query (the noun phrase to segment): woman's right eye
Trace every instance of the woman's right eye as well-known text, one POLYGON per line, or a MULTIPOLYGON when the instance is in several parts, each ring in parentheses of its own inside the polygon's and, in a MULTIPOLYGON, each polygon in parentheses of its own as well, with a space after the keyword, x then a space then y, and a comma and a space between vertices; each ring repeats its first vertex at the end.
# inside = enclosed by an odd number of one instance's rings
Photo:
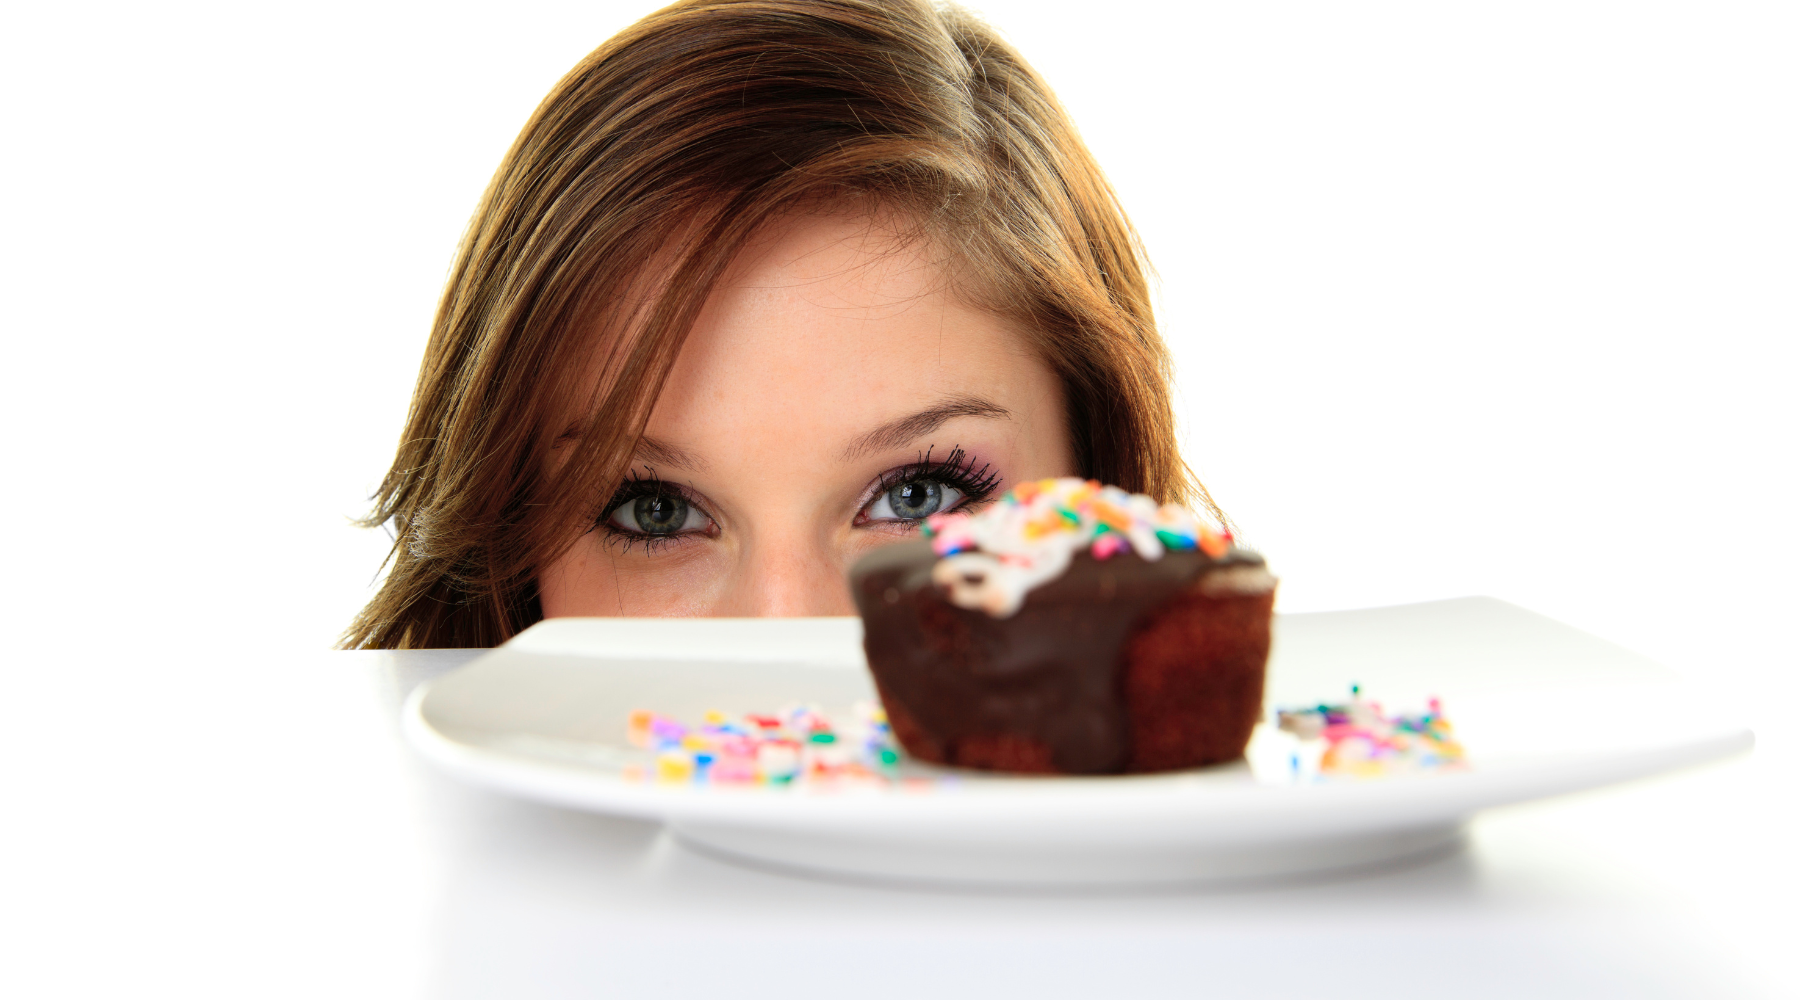
POLYGON ((710 517, 678 495, 661 494, 640 496, 619 504, 606 519, 607 526, 628 534, 662 537, 706 531, 712 524, 710 517))

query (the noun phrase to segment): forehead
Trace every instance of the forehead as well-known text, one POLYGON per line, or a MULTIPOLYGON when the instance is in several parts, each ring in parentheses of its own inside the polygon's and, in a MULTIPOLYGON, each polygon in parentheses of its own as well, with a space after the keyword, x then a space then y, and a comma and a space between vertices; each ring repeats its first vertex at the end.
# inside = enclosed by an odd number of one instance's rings
POLYGON ((936 399, 973 394, 1013 410, 1022 393, 1040 390, 1043 372, 1012 322, 962 301, 954 292, 954 264, 902 217, 813 213, 779 219, 740 255, 705 305, 652 415, 650 433, 703 447, 774 434, 826 446, 936 399))

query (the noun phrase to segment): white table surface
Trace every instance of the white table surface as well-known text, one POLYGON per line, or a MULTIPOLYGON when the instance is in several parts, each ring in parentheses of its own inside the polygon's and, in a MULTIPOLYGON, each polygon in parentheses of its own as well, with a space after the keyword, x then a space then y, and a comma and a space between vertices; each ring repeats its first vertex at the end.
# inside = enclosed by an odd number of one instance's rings
MULTIPOLYGON (((1795 995, 1784 954, 1793 942, 1795 889, 1792 728, 1760 726, 1757 752, 1725 763, 1606 791, 1484 814, 1464 854, 1370 877, 1219 892, 989 895, 873 888, 764 874, 687 853, 644 824, 568 812, 462 787, 429 771, 399 740, 395 715, 407 690, 473 656, 461 651, 254 654, 208 651, 146 652, 121 644, 108 656, 90 652, 15 683, 6 727, 5 950, 0 992, 10 996, 356 996, 409 997, 800 996, 819 990, 873 996, 1210 996, 1698 997, 1795 995)), ((1762 693, 1753 722, 1775 703, 1797 704, 1790 680, 1762 693)))

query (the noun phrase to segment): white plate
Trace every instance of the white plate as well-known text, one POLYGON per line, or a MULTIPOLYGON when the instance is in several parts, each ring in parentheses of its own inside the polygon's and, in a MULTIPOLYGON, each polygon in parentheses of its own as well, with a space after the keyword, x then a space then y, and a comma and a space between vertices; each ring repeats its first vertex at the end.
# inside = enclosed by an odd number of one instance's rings
POLYGON ((685 844, 736 860, 841 876, 1004 885, 1109 885, 1263 878, 1386 863, 1455 846, 1464 822, 1478 810, 1632 779, 1745 751, 1754 738, 1730 713, 1649 660, 1559 623, 1493 599, 1469 598, 1426 604, 1278 617, 1268 688, 1272 705, 1342 701, 1353 681, 1392 711, 1440 695, 1472 762, 1468 771, 1289 787, 1259 785, 1243 764, 1161 775, 1099 778, 1010 778, 973 775, 920 792, 899 787, 835 793, 756 787, 661 785, 626 779, 620 767, 637 756, 625 739, 627 713, 637 708, 694 721, 706 710, 766 712, 794 702, 815 702, 835 714, 871 694, 856 619, 559 619, 539 623, 504 646, 414 692, 406 711, 407 737, 428 758, 458 778, 501 791, 571 807, 663 821, 685 844))

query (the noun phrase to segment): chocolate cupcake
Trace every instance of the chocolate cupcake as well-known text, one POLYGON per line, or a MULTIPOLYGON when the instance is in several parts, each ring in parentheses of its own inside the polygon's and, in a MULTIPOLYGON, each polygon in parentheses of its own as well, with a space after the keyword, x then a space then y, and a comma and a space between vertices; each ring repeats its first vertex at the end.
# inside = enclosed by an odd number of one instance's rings
POLYGON ((1183 509, 1076 478, 1022 484, 981 514, 934 516, 927 525, 928 539, 881 548, 856 563, 850 581, 864 625, 867 657, 895 735, 908 753, 932 763, 1014 772, 1089 775, 1163 771, 1224 762, 1240 757, 1260 714, 1275 584, 1263 561, 1183 509))

